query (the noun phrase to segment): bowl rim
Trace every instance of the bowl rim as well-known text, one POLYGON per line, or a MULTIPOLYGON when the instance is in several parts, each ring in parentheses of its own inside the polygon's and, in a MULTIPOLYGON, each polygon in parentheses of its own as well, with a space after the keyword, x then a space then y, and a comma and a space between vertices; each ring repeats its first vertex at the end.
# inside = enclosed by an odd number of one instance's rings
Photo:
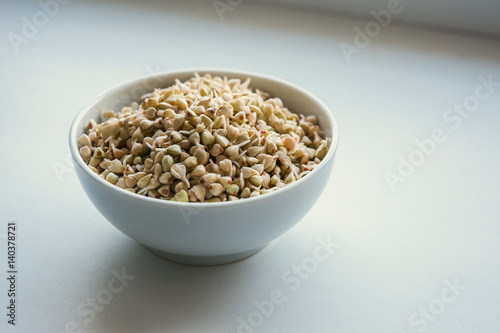
POLYGON ((100 93, 82 108, 75 117, 71 124, 69 134, 69 139, 70 151, 73 159, 82 170, 94 180, 113 191, 137 200, 144 200, 149 203, 186 209, 190 207, 193 208, 212 208, 256 203, 262 200, 266 200, 293 190, 305 182, 327 165, 330 159, 332 159, 337 149, 339 135, 337 123, 330 109, 318 98, 308 91, 290 82, 268 75, 251 71, 222 68, 212 68, 192 68, 171 70, 140 76, 114 85, 100 93), (81 123, 82 119, 93 106, 106 96, 120 90, 126 86, 134 83, 138 83, 148 79, 167 76, 185 75, 190 73, 194 75, 194 73, 231 76, 232 75, 246 76, 264 79, 278 84, 290 89, 299 91, 318 104, 322 109, 332 128, 331 144, 327 154, 318 166, 305 177, 278 190, 260 196, 247 198, 241 200, 218 202, 182 202, 158 199, 140 195, 122 189, 106 181, 93 172, 83 160, 80 155, 77 141, 80 135, 80 129, 77 125, 81 123))

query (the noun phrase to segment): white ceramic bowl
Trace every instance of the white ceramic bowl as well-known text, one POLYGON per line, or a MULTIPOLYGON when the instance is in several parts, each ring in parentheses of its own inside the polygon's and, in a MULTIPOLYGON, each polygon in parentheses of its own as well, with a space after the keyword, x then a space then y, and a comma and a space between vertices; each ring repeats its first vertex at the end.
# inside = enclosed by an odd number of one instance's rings
POLYGON ((95 206, 109 222, 122 232, 164 258, 181 263, 200 265, 222 264, 242 259, 255 253, 297 224, 315 203, 323 191, 331 173, 338 141, 338 132, 336 123, 329 109, 317 98, 301 88, 281 80, 264 75, 235 70, 191 69, 190 70, 172 71, 140 78, 120 84, 104 92, 79 113, 71 126, 69 139, 70 147, 78 177, 87 195, 95 206), (194 72, 244 79, 251 78, 251 86, 265 91, 282 99, 292 112, 318 116, 319 125, 327 136, 332 137, 332 143, 327 154, 318 167, 304 178, 277 191, 257 197, 236 201, 216 203, 187 203, 166 201, 138 195, 121 189, 100 178, 89 169, 80 156, 77 141, 90 119, 100 119, 101 109, 113 109, 118 110, 134 101, 139 101, 142 94, 159 87, 166 87, 174 83, 174 79, 186 80, 193 76, 194 72))

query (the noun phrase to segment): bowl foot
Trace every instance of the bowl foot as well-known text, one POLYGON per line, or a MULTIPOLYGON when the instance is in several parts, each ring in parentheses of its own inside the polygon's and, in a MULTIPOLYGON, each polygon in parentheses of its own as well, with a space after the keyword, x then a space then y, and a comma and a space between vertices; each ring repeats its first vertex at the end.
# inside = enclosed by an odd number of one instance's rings
POLYGON ((150 251, 163 258, 173 262, 190 265, 205 266, 226 264, 238 261, 246 258, 253 255, 263 249, 266 246, 259 247, 259 248, 234 254, 227 255, 213 256, 195 256, 183 255, 161 251, 156 249, 152 248, 146 246, 150 251))

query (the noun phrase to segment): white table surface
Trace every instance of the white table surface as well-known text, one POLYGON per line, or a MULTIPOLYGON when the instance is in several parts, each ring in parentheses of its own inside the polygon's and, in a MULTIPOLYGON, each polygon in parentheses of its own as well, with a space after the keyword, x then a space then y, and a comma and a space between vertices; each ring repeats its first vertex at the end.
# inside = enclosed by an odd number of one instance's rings
POLYGON ((0 256, 2 270, 6 272, 6 222, 13 220, 18 224, 18 287, 16 327, 7 324, 7 280, 0 279, 0 332, 238 332, 472 332, 500 332, 500 151, 500 84, 456 129, 442 118, 447 109, 472 97, 481 76, 500 83, 500 40, 466 37, 393 25, 385 28, 348 64, 338 45, 353 42, 354 27, 367 23, 327 15, 242 3, 219 20, 211 2, 176 2, 148 1, 74 1, 65 5, 15 53, 7 33, 21 34, 24 16, 29 20, 42 8, 34 1, 2 1, 0 5, 0 98, 2 102, 0 184, 0 256), (68 127, 79 109, 103 90, 122 81, 152 72, 191 67, 231 67, 270 74, 300 85, 317 95, 332 109, 340 127, 340 144, 333 174, 321 199, 299 224, 256 255, 238 263, 215 267, 191 267, 164 261, 116 230, 100 215, 87 198, 68 160, 68 127), (386 172, 397 173, 399 155, 407 159, 418 148, 413 141, 428 138, 440 127, 448 139, 392 191, 385 178, 386 172), (294 265, 310 264, 319 239, 329 238, 339 246, 305 275, 291 272, 294 265), (275 289, 283 294, 270 315, 262 315, 254 303, 268 304, 275 289), (130 278, 117 293, 108 292, 115 273, 124 271, 130 278), (93 309, 86 302, 101 297, 93 309), (463 289, 453 290, 448 285, 456 283, 463 289))

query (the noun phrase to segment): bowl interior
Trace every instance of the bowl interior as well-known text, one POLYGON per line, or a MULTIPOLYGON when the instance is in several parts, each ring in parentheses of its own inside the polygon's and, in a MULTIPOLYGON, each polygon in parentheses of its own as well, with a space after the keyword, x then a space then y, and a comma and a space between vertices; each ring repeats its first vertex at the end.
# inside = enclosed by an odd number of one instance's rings
MULTIPOLYGON (((332 139, 329 151, 317 169, 321 168, 333 155, 336 149, 338 140, 338 131, 336 122, 328 108, 317 98, 303 89, 290 83, 264 75, 249 72, 214 69, 190 69, 161 73, 138 78, 113 87, 104 92, 85 107, 76 117, 71 127, 70 134, 70 149, 75 161, 90 175, 107 186, 119 189, 103 180, 92 172, 86 165, 80 156, 77 140, 84 131, 86 126, 91 119, 101 122, 100 112, 104 110, 110 110, 120 111, 122 107, 130 105, 133 101, 140 102, 143 95, 157 88, 164 88, 173 84, 177 78, 181 81, 189 80, 196 72, 202 75, 209 73, 213 76, 226 76, 230 78, 238 78, 242 80, 251 79, 250 87, 259 89, 267 92, 273 97, 279 97, 290 111, 300 114, 309 115, 316 115, 320 126, 326 136, 332 139)), ((128 192, 126 193, 146 200, 161 201, 153 198, 142 197, 128 192)), ((283 189, 266 195, 274 195, 295 185, 291 184, 283 189)), ((233 201, 232 202, 216 203, 212 204, 236 204, 243 201, 233 201)), ((248 201, 260 198, 259 197, 246 199, 248 201)), ((308 177, 304 177, 300 182, 306 181, 308 177)), ((172 204, 167 201, 160 202, 164 204, 172 204)), ((201 203, 184 203, 190 205, 201 203)))

